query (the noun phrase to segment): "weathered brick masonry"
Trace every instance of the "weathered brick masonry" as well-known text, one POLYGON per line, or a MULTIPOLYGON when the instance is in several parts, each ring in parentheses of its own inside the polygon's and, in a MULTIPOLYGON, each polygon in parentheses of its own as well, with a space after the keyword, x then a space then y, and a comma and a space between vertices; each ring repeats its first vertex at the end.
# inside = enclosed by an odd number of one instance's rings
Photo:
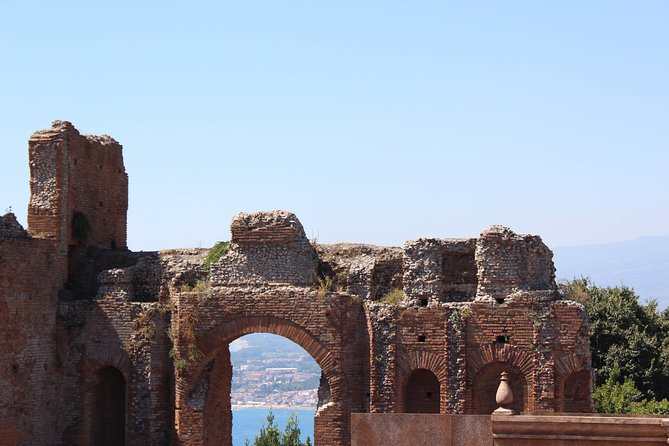
POLYGON ((508 372, 517 410, 528 413, 591 410, 591 370, 586 316, 581 305, 562 298, 555 284, 552 254, 537 236, 518 235, 506 228, 494 225, 475 239, 418 239, 398 248, 348 244, 320 245, 309 242, 296 215, 283 211, 238 214, 232 221, 229 250, 209 268, 202 265, 208 250, 187 249, 132 253, 126 247, 127 182, 120 144, 108 137, 82 136, 70 123, 56 121, 51 129, 37 132, 30 138, 31 194, 26 232, 10 213, 0 219, 0 322, 2 353, 0 368, 0 444, 6 445, 169 445, 231 445, 232 414, 230 404, 231 365, 228 344, 236 338, 254 332, 275 333, 299 343, 323 369, 314 438, 318 445, 350 445, 350 413, 359 412, 491 413, 500 372, 508 372))

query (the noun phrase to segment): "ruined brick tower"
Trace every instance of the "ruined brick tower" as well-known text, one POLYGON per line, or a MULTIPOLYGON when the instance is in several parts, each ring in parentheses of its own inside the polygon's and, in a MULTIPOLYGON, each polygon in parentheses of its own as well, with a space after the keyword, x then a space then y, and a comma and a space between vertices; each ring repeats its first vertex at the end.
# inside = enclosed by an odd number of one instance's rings
POLYGON ((31 178, 31 195, 28 210, 28 225, 31 233, 59 241, 64 247, 77 245, 79 241, 73 231, 73 218, 83 215, 92 229, 87 244, 95 246, 125 248, 128 199, 128 179, 124 168, 121 145, 109 136, 82 135, 68 122, 55 120, 51 129, 35 132, 29 140, 29 151, 31 178))
POLYGON ((120 144, 108 137, 82 136, 71 124, 56 120, 51 129, 37 132, 30 138, 31 194, 26 232, 9 213, 0 222, 0 445, 114 445, 230 445, 232 416, 230 404, 231 367, 228 344, 236 338, 255 331, 279 334, 301 345, 320 365, 322 375, 314 437, 318 446, 350 444, 350 414, 355 412, 490 413, 495 407, 494 396, 501 371, 507 372, 514 395, 514 410, 527 413, 591 411, 591 371, 587 321, 582 305, 564 299, 556 289, 552 254, 538 236, 514 234, 510 229, 495 225, 473 239, 422 239, 406 242, 402 248, 353 244, 315 245, 309 242, 296 215, 285 211, 241 213, 232 220, 229 250, 209 267, 202 263, 208 250, 188 249, 133 253, 126 249, 127 181, 120 144))

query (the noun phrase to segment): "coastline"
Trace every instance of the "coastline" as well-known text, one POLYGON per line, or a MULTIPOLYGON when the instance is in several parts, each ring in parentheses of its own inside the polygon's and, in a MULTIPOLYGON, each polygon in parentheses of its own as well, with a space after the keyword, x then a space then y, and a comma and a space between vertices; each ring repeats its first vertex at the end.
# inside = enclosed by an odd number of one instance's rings
POLYGON ((232 404, 231 406, 232 410, 259 409, 278 409, 283 410, 290 409, 302 411, 312 411, 316 412, 316 407, 300 406, 295 406, 276 404, 272 404, 260 403, 258 404, 232 404))

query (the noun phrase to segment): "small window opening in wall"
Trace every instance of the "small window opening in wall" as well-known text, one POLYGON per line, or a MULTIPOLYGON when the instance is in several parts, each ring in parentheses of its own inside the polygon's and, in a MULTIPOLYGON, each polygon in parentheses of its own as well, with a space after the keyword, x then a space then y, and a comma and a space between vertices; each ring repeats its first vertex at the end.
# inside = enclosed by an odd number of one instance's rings
POLYGON ((426 391, 426 400, 432 400, 433 396, 433 392, 428 391, 427 393, 426 391))
POLYGON ((418 338, 418 342, 425 342, 426 340, 426 336, 424 335, 419 335, 418 338))
POLYGON ((506 344, 510 342, 510 336, 506 335, 501 335, 496 337, 496 342, 500 344, 506 344))
POLYGON ((103 202, 101 201, 99 201, 99 206, 102 207, 103 206, 103 202))
POLYGON ((11 369, 13 374, 14 374, 18 373, 18 369, 17 365, 12 365, 11 369))
POLYGON ((502 304, 506 301, 505 300, 504 298, 495 298, 496 303, 501 305, 502 304))
POLYGON ((76 160, 75 158, 73 161, 74 166, 76 166, 78 162, 77 158, 76 160))
POLYGON ((423 307, 427 307, 428 303, 428 299, 424 298, 422 299, 420 299, 420 306, 423 307))

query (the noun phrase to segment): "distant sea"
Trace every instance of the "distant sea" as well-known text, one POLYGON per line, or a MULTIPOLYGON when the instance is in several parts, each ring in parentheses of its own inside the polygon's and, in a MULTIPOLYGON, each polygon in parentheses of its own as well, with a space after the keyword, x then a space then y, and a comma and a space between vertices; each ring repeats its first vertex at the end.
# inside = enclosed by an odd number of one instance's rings
MULTIPOLYGON (((269 408, 235 408, 232 413, 233 415, 233 425, 232 442, 233 446, 244 446, 245 438, 248 437, 249 442, 252 446, 254 437, 258 434, 263 423, 266 423, 269 408)), ((295 412, 298 416, 301 433, 301 438, 303 442, 309 436, 313 445, 314 437, 313 433, 314 429, 313 423, 315 414, 315 410, 272 408, 276 423, 282 433, 285 428, 286 423, 291 413, 295 412)))

